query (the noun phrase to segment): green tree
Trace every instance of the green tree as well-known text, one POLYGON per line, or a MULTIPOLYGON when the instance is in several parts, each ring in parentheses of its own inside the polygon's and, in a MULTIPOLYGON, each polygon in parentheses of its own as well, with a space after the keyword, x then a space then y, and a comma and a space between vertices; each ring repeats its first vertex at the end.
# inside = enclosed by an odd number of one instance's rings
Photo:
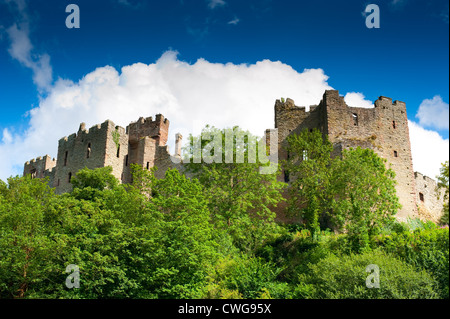
POLYGON ((103 190, 108 189, 112 189, 119 185, 119 181, 112 174, 112 167, 109 166, 105 167, 99 168, 91 170, 86 167, 83 169, 79 170, 74 178, 72 178, 71 182, 73 186, 73 196, 79 199, 93 200, 99 196, 103 190))
POLYGON ((315 129, 311 132, 305 129, 298 135, 294 134, 287 138, 288 144, 287 151, 288 155, 288 159, 284 164, 284 169, 289 175, 290 179, 288 209, 291 214, 300 215, 313 236, 320 231, 319 218, 327 211, 329 207, 330 172, 332 146, 327 137, 323 138, 319 130, 315 129))
POLYGON ((207 126, 202 132, 202 136, 190 136, 190 145, 185 151, 188 156, 193 159, 193 163, 186 164, 187 172, 197 178, 203 186, 214 226, 220 234, 224 231, 231 236, 233 243, 242 250, 251 251, 262 245, 266 239, 276 236, 278 232, 276 223, 274 222, 276 215, 271 209, 283 200, 280 190, 284 185, 276 180, 276 174, 260 174, 260 168, 266 165, 260 162, 261 156, 257 160, 255 154, 259 154, 260 150, 255 136, 237 127, 220 130, 216 128, 207 126))
POLYGON ((449 223, 449 161, 444 162, 446 163, 442 163, 442 165, 440 169, 440 174, 437 178, 438 184, 438 191, 443 188, 444 193, 443 197, 444 201, 443 208, 443 215, 441 218, 440 223, 444 225, 448 225, 449 223))
POLYGON ((8 179, 8 185, 0 182, 0 298, 22 298, 27 296, 35 290, 44 289, 48 270, 52 268, 57 255, 57 244, 48 237, 49 231, 45 226, 44 219, 46 209, 55 196, 51 188, 47 185, 47 181, 42 179, 31 179, 29 175, 24 177, 12 177, 8 179))
POLYGON ((153 172, 135 168, 135 176, 140 176, 138 186, 142 189, 152 189, 152 195, 149 202, 146 225, 150 225, 157 233, 152 236, 154 243, 150 250, 147 267, 151 270, 146 272, 145 287, 159 298, 192 298, 199 297, 206 282, 207 273, 217 256, 216 252, 217 248, 212 239, 213 229, 210 220, 210 214, 202 185, 195 179, 190 180, 176 170, 167 170, 164 178, 159 180, 154 177, 153 172), (141 181, 147 181, 144 185, 141 181))
POLYGON ((377 236, 374 243, 385 251, 404 261, 409 264, 414 266, 419 269, 424 269, 434 277, 439 284, 439 294, 441 298, 449 298, 449 229, 445 227, 439 228, 434 224, 434 227, 418 228, 412 231, 407 230, 402 232, 377 236))
POLYGON ((358 148, 343 151, 341 160, 335 162, 332 169, 331 187, 332 191, 331 211, 330 216, 333 223, 338 229, 347 233, 355 250, 362 250, 369 247, 369 236, 379 233, 381 227, 394 221, 394 216, 400 207, 395 187, 395 174, 392 169, 386 167, 385 160, 381 158, 371 149, 364 149, 358 148))

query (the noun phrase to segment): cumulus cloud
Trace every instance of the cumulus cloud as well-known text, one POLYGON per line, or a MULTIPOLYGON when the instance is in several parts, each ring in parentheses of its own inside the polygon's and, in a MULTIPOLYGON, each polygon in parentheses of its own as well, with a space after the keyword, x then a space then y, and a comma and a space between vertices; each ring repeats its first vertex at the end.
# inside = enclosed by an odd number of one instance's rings
POLYGON ((423 128, 418 124, 412 121, 409 121, 410 136, 414 170, 422 173, 432 178, 436 178, 439 173, 439 168, 441 167, 441 163, 449 159, 449 139, 442 138, 437 132, 423 128))
POLYGON ((365 99, 365 97, 362 93, 356 92, 348 92, 344 97, 345 102, 348 106, 366 108, 373 108, 374 106, 372 102, 365 99))
POLYGON ((430 99, 425 99, 420 105, 416 116, 419 120, 419 124, 423 126, 432 128, 449 130, 449 104, 442 100, 441 96, 437 95, 430 99))
POLYGON ((4 131, 0 151, 0 178, 4 179, 13 174, 21 174, 24 162, 33 158, 47 154, 56 157, 58 140, 77 131, 80 122, 86 122, 87 128, 110 119, 116 124, 124 127, 141 116, 147 117, 160 113, 171 121, 169 147, 173 150, 175 132, 179 132, 186 137, 191 133, 198 134, 207 123, 220 128, 238 125, 261 137, 265 130, 274 127, 274 104, 276 99, 289 97, 297 101, 298 105, 309 105, 318 104, 325 90, 331 89, 327 82, 328 78, 322 69, 307 69, 299 73, 287 64, 265 60, 253 64, 211 63, 201 58, 193 64, 180 61, 175 51, 167 51, 153 64, 138 63, 124 67, 119 71, 110 66, 100 67, 88 74, 78 81, 64 80, 57 80, 45 98, 41 99, 39 106, 29 111, 29 129, 21 135, 14 132, 4 131))
POLYGON ((208 7, 211 9, 215 9, 213 8, 220 7, 226 5, 226 2, 223 0, 208 0, 208 7))
POLYGON ((227 24, 236 25, 240 22, 240 19, 236 17, 234 19, 228 22, 229 23, 227 24))
POLYGON ((52 81, 52 68, 50 62, 50 58, 48 54, 42 54, 36 53, 30 39, 30 22, 28 14, 26 1, 22 0, 9 0, 6 2, 10 5, 10 9, 13 14, 17 16, 17 22, 5 29, 10 41, 10 46, 8 49, 9 54, 23 65, 33 71, 33 80, 35 84, 40 92, 48 91, 50 89, 52 81))
POLYGON ((2 141, 4 144, 8 144, 12 142, 12 136, 8 129, 6 128, 3 130, 3 134, 2 141))
POLYGON ((117 3, 121 5, 123 5, 132 9, 137 9, 141 8, 144 4, 145 3, 139 0, 117 0, 117 3))
MULTIPOLYGON (((4 129, 0 141, 0 179, 22 173, 24 161, 47 154, 56 157, 58 140, 77 131, 80 123, 85 122, 88 128, 109 119, 116 124, 124 127, 141 116, 148 117, 161 113, 171 121, 169 147, 172 153, 174 148, 174 134, 180 132, 187 139, 190 133, 199 134, 204 126, 208 124, 221 128, 237 125, 261 137, 265 130, 274 127, 274 103, 276 99, 290 97, 299 105, 307 106, 319 103, 325 90, 332 89, 327 83, 328 78, 322 69, 308 69, 298 72, 288 65, 278 61, 263 60, 254 64, 213 63, 200 59, 192 64, 181 61, 175 51, 167 51, 153 64, 134 63, 119 70, 109 66, 99 67, 77 81, 59 79, 50 89, 46 97, 41 98, 39 105, 28 112, 29 120, 28 129, 22 133, 12 129, 4 129)), ((448 141, 441 138, 438 133, 426 130, 416 123, 410 121, 410 133, 415 169, 433 178, 439 171, 440 163, 448 159, 448 141)), ((371 101, 366 101, 361 93, 352 92, 344 95, 348 104, 362 107, 371 105, 371 101)))

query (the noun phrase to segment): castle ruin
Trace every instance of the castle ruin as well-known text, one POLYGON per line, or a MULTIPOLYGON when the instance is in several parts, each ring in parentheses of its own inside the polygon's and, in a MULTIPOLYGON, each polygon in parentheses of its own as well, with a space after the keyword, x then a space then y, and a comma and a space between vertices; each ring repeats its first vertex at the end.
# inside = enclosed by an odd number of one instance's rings
MULTIPOLYGON (((333 156, 338 156, 343 149, 359 147, 372 149, 389 164, 396 174, 396 189, 402 208, 397 214, 399 221, 417 217, 437 221, 442 213, 442 196, 438 199, 435 180, 413 171, 408 123, 405 103, 381 96, 374 104, 374 108, 349 107, 337 90, 326 90, 319 104, 310 106, 308 111, 303 107, 296 106, 293 100, 275 101, 275 127, 278 131, 278 161, 286 160, 286 138, 291 134, 296 134, 305 129, 319 129, 323 135, 327 135, 334 146, 333 156)), ((24 175, 30 174, 36 178, 49 177, 50 185, 55 188, 56 193, 69 192, 72 188, 70 180, 79 170, 85 167, 92 169, 108 166, 113 168, 113 175, 123 183, 131 183, 130 163, 137 164, 146 169, 157 167, 156 177, 161 178, 168 168, 182 168, 181 158, 181 134, 176 135, 175 155, 170 155, 167 144, 169 128, 169 120, 159 113, 155 118, 140 118, 137 122, 131 123, 125 129, 108 120, 89 129, 82 122, 77 133, 59 140, 57 160, 53 159, 48 155, 26 162, 24 166, 24 175), (173 156, 177 157, 179 161, 173 161, 173 156)), ((284 172, 279 177, 280 181, 288 182, 288 178, 284 172)))
MULTIPOLYGON (((55 188, 55 192, 59 194, 71 191, 72 187, 70 180, 79 170, 85 167, 92 169, 108 166, 112 166, 112 174, 123 183, 131 183, 131 177, 130 164, 137 164, 147 169, 157 167, 156 176, 160 178, 164 176, 164 172, 169 168, 180 168, 179 165, 174 164, 169 153, 167 144, 169 127, 169 120, 159 113, 154 120, 152 117, 146 118, 141 118, 136 122, 131 123, 125 128, 116 125, 108 120, 101 124, 86 129, 85 124, 81 123, 78 133, 59 139, 57 160, 51 159, 48 155, 26 162, 24 166, 24 175, 29 174, 33 177, 40 178, 49 177, 49 185, 55 188)), ((180 153, 172 155, 180 157, 182 136, 177 133, 177 144, 176 149, 180 153)))
MULTIPOLYGON (((323 135, 327 135, 334 148, 333 155, 338 156, 343 149, 360 147, 373 149, 380 157, 384 158, 396 174, 396 192, 402 207, 396 215, 397 219, 404 221, 408 218, 422 218, 437 221, 442 213, 443 196, 437 196, 435 180, 418 173, 414 173, 412 159, 407 116, 405 102, 394 101, 390 98, 381 96, 374 103, 374 108, 349 107, 337 90, 326 90, 319 104, 310 106, 308 111, 303 107, 296 106, 293 100, 288 99, 284 102, 277 100, 275 104, 275 126, 278 130, 279 151, 278 156, 280 161, 287 159, 286 146, 286 138, 292 134, 297 134, 306 129, 319 129, 323 135)), ((280 181, 288 181, 288 177, 285 172, 279 177, 280 181)))

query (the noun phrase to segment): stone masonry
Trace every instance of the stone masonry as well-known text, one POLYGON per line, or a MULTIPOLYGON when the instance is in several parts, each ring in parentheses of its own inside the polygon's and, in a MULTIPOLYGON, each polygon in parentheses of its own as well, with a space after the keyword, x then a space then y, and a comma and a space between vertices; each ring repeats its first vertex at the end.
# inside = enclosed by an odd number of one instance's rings
MULTIPOLYGON (((396 174, 396 189, 402 208, 397 214, 398 220, 419 217, 437 221, 442 213, 442 195, 439 199, 436 190, 436 182, 430 178, 413 171, 409 131, 405 103, 381 96, 374 104, 374 108, 349 107, 337 90, 326 90, 319 104, 311 106, 307 112, 305 107, 297 107, 291 98, 284 101, 277 100, 275 104, 275 126, 278 130, 278 156, 279 162, 287 159, 286 149, 286 139, 289 135, 298 133, 305 129, 319 129, 323 135, 327 135, 334 146, 333 156, 339 156, 342 150, 354 147, 370 148, 387 161, 396 174)), ((69 192, 73 188, 69 181, 79 170, 85 167, 92 169, 108 166, 113 168, 113 175, 123 183, 130 183, 132 178, 129 164, 137 164, 147 169, 157 166, 156 177, 161 178, 168 168, 182 169, 181 156, 182 135, 176 134, 175 154, 170 156, 167 144, 169 128, 169 120, 159 113, 155 118, 141 118, 136 122, 130 123, 125 129, 108 120, 87 130, 85 124, 81 122, 78 132, 59 140, 57 160, 53 159, 48 155, 26 162, 24 166, 24 175, 30 174, 34 178, 49 177, 50 185, 56 189, 56 193, 69 192), (174 155, 178 160, 172 161, 174 155)), ((283 216, 283 205, 276 210, 281 220, 286 220, 283 216)), ((280 181, 288 182, 288 176, 283 172, 279 177, 280 181)))
MULTIPOLYGON (((161 178, 168 168, 181 168, 174 164, 169 153, 167 144, 169 125, 169 120, 159 114, 154 118, 141 118, 136 122, 130 123, 126 129, 115 124, 108 120, 87 130, 85 124, 81 123, 78 132, 59 140, 57 160, 51 159, 48 155, 26 162, 24 168, 24 175, 29 174, 33 177, 40 178, 48 177, 50 185, 55 188, 56 193, 62 193, 70 191, 72 187, 70 180, 79 170, 85 167, 92 169, 109 166, 113 169, 112 174, 123 183, 131 183, 131 175, 130 164, 137 164, 147 169, 157 167, 156 176, 161 178)), ((178 135, 178 143, 181 139, 181 135, 178 135)))
MULTIPOLYGON (((286 148, 286 138, 292 134, 297 134, 306 129, 319 129, 323 134, 328 136, 334 147, 333 155, 338 157, 342 149, 361 147, 373 149, 379 156, 387 160, 387 164, 395 171, 397 184, 396 189, 402 208, 397 214, 397 219, 404 221, 408 218, 425 217, 436 220, 442 213, 442 201, 437 199, 437 194, 432 186, 428 187, 428 191, 421 193, 427 197, 426 203, 427 211, 420 209, 419 200, 419 193, 416 186, 416 180, 421 180, 417 184, 422 191, 423 179, 418 178, 419 173, 414 173, 413 168, 408 124, 405 103, 381 96, 374 104, 374 108, 361 108, 348 106, 337 90, 326 90, 319 105, 310 106, 309 112, 305 107, 297 107, 292 99, 288 99, 284 102, 277 100, 275 104, 275 126, 278 130, 279 152, 279 160, 287 160, 286 148)), ((284 173, 279 177, 279 181, 287 181, 289 177, 284 173)), ((426 181, 430 186, 434 181, 427 177, 426 181)))

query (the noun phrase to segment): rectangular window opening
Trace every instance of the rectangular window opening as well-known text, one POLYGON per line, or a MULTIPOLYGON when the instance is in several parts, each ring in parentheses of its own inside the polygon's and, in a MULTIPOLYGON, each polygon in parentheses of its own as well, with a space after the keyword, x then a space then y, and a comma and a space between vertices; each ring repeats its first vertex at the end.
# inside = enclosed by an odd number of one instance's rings
POLYGON ((358 115, 355 113, 353 113, 352 116, 353 116, 353 120, 354 126, 358 126, 358 115))
POLYGON ((65 152, 64 162, 64 166, 67 166, 68 155, 68 151, 65 152))
POLYGON ((289 174, 289 172, 285 171, 284 174, 284 179, 285 183, 289 183, 290 179, 289 174))

